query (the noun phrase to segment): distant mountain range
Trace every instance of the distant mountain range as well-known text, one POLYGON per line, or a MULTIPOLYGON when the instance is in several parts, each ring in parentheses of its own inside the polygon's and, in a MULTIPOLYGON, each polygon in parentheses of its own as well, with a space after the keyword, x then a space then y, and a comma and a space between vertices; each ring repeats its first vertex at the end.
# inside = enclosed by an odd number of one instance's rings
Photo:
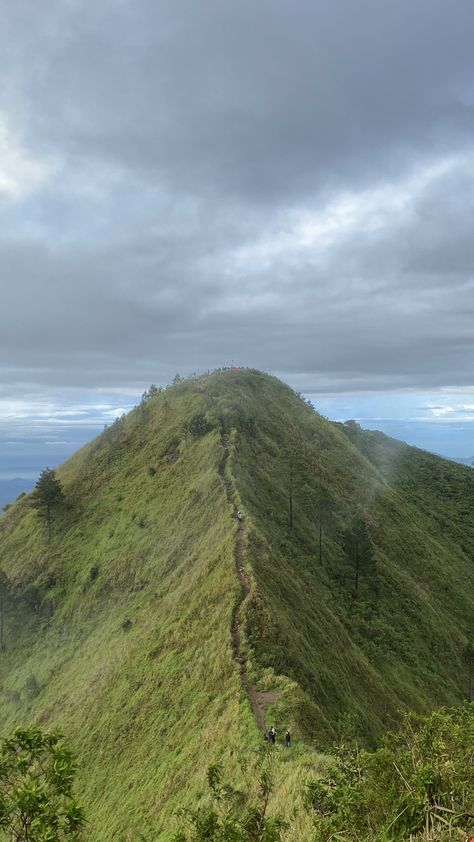
POLYGON ((14 501, 21 492, 27 492, 31 491, 35 484, 34 480, 17 477, 5 480, 0 480, 0 510, 5 505, 14 501))
POLYGON ((472 457, 465 458, 461 457, 457 458, 454 458, 453 461, 455 461, 459 463, 467 465, 470 467, 474 468, 474 456, 470 456, 472 457))

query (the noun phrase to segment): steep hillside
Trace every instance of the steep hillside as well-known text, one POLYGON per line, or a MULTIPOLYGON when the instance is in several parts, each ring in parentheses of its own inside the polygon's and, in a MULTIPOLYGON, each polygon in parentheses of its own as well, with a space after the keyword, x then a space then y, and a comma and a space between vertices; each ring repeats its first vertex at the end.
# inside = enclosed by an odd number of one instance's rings
POLYGON ((330 424, 277 379, 252 371, 230 371, 188 381, 147 397, 143 404, 78 453, 59 470, 68 504, 55 516, 52 539, 25 497, 0 520, 0 568, 8 576, 0 692, 0 732, 31 718, 62 727, 79 750, 81 795, 91 811, 93 840, 151 838, 166 838, 176 806, 196 803, 204 789, 207 763, 220 759, 237 785, 248 775, 262 741, 259 729, 273 717, 279 730, 290 725, 298 748, 276 771, 276 798, 286 803, 302 777, 321 762, 312 747, 323 750, 335 738, 357 732, 370 745, 403 707, 426 709, 441 703, 456 703, 465 696, 467 679, 462 652, 473 633, 470 609, 474 595, 474 475, 471 470, 355 427, 330 424), (359 577, 355 588, 354 524, 362 522, 374 549, 369 565, 361 552, 359 577), (242 524, 233 517, 238 508, 243 514, 242 524))
MULTIPOLYGON (((221 406, 225 405, 237 431, 232 466, 246 518, 249 562, 256 582, 254 597, 248 605, 248 639, 260 679, 262 667, 293 678, 320 710, 319 733, 341 732, 349 723, 374 741, 400 708, 426 709, 436 703, 454 703, 466 696, 467 677, 462 654, 473 633, 470 605, 474 594, 474 520, 473 515, 474 483, 471 471, 378 434, 365 432, 356 426, 331 424, 315 413, 288 388, 266 376, 235 373, 233 380, 223 378, 213 386, 221 406), (364 518, 375 548, 375 575, 361 573, 358 594, 354 593, 354 568, 344 549, 344 536, 356 516, 364 518), (293 524, 290 529, 289 490, 293 499, 293 524)), ((314 716, 308 716, 310 731, 314 726, 314 716)))

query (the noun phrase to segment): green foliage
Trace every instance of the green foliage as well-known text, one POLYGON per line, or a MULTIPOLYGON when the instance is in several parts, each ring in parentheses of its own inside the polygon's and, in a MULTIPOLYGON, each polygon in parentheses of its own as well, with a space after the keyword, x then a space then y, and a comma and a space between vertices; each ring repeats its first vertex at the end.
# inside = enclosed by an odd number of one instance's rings
POLYGON ((52 469, 46 468, 41 473, 36 483, 35 488, 30 498, 32 506, 37 509, 40 516, 46 519, 49 538, 51 535, 52 511, 60 506, 64 503, 64 496, 60 480, 56 476, 56 472, 52 469))
POLYGON ((37 725, 26 729, 17 728, 10 737, 3 740, 0 746, 0 839, 22 842, 60 842, 67 839, 78 840, 85 821, 83 809, 73 797, 72 788, 75 771, 75 762, 71 751, 57 732, 43 732, 37 725))
POLYGON ((156 384, 151 384, 148 390, 146 390, 142 395, 141 401, 143 405, 144 404, 156 397, 162 390, 154 385, 156 384))
POLYGON ((212 424, 209 422, 204 413, 197 413, 188 421, 183 426, 183 428, 186 436, 190 436, 193 441, 208 434, 212 429, 212 424))
POLYGON ((468 705, 455 709, 440 709, 425 717, 405 714, 400 730, 387 734, 380 749, 372 753, 344 748, 338 749, 328 777, 310 782, 307 788, 307 803, 315 813, 316 839, 325 842, 339 837, 357 842, 361 839, 377 842, 396 842, 412 838, 414 834, 427 834, 426 838, 459 828, 465 831, 474 827, 474 768, 473 764, 474 726, 474 708, 468 705))
POLYGON ((207 777, 212 796, 212 805, 192 811, 181 811, 183 826, 173 837, 173 842, 240 842, 280 842, 288 825, 280 815, 268 817, 268 806, 272 788, 272 776, 268 765, 262 763, 256 783, 256 792, 247 794, 248 807, 242 808, 243 794, 222 781, 222 765, 214 764, 208 768, 207 777))

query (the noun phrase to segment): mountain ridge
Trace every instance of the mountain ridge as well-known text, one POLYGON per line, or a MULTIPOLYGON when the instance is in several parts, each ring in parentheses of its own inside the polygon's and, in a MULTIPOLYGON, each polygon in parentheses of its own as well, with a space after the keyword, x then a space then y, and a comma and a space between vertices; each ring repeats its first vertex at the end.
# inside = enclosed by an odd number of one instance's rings
MULTIPOLYGON (((425 710, 442 703, 457 703, 466 693, 461 651, 470 634, 469 606, 474 590, 472 563, 474 479, 470 470, 376 434, 327 422, 281 381, 256 371, 230 371, 183 382, 150 397, 73 456, 58 470, 68 507, 57 515, 51 543, 26 498, 8 510, 0 526, 0 566, 9 578, 14 598, 8 612, 2 674, 0 727, 3 731, 25 716, 63 727, 79 747, 83 798, 94 808, 93 838, 129 839, 149 820, 164 840, 169 835, 173 809, 205 796, 205 764, 220 759, 238 783, 257 760, 264 726, 291 727, 297 748, 277 774, 276 798, 295 798, 303 776, 324 764, 321 752, 347 733, 356 733, 373 745, 403 707, 425 710), (344 540, 355 516, 364 518, 375 550, 378 587, 362 574, 357 595, 353 593, 353 567, 345 555, 344 540), (98 756, 108 780, 102 791, 94 758, 98 756), (243 524, 233 517, 237 509, 243 512, 243 524)), ((303 817, 294 832, 297 839, 306 825, 303 817)))

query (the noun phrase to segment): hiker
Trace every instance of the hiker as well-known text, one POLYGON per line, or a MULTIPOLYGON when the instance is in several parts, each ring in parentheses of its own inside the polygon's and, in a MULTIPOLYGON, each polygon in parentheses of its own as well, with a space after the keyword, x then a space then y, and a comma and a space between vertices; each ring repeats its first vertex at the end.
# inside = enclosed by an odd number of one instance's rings
POLYGON ((269 739, 272 744, 275 744, 276 742, 276 731, 274 727, 275 726, 272 726, 269 731, 269 739))
POLYGON ((290 748, 291 746, 291 735, 289 730, 287 729, 285 733, 285 744, 287 748, 290 748))
POLYGON ((243 519, 242 514, 239 509, 236 514, 236 516, 239 522, 242 522, 243 519))

